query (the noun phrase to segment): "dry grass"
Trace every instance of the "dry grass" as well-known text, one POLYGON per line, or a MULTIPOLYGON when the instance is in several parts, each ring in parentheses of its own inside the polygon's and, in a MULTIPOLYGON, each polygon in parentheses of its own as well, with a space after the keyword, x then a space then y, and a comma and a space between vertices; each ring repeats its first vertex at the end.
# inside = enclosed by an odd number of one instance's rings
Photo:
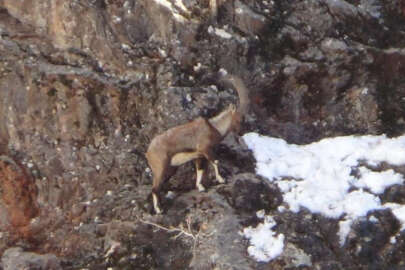
POLYGON ((185 237, 192 240, 193 246, 193 255, 195 255, 195 252, 198 245, 202 239, 209 237, 213 234, 213 232, 207 233, 202 232, 202 226, 196 231, 192 229, 192 219, 189 215, 188 217, 187 215, 185 224, 180 222, 179 226, 175 227, 173 226, 167 227, 160 224, 139 218, 139 219, 142 223, 150 225, 158 229, 158 230, 162 230, 167 232, 170 233, 175 233, 175 235, 171 238, 175 240, 181 237, 185 237))

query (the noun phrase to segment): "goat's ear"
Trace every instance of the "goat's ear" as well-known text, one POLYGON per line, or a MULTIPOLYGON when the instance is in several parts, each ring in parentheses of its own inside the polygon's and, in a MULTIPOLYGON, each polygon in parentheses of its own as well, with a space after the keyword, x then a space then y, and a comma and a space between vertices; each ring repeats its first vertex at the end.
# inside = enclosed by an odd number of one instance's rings
POLYGON ((230 104, 229 107, 230 110, 234 112, 236 111, 236 105, 234 104, 230 104))

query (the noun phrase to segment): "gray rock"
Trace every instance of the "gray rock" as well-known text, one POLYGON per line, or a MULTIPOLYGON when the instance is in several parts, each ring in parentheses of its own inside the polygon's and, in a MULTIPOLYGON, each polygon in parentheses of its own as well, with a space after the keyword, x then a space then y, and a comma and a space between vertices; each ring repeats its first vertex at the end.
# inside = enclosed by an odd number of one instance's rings
POLYGON ((276 185, 272 184, 267 180, 259 177, 252 174, 247 173, 245 174, 239 174, 234 176, 232 180, 231 201, 234 208, 238 210, 252 213, 258 211, 262 209, 268 210, 272 209, 276 209, 282 202, 282 198, 281 193, 279 189, 276 185))
POLYGON ((10 248, 5 251, 2 257, 2 266, 4 270, 30 269, 47 270, 55 270, 62 269, 59 259, 55 255, 51 254, 44 254, 42 255, 31 252, 24 252, 22 248, 17 247, 15 248, 10 248))

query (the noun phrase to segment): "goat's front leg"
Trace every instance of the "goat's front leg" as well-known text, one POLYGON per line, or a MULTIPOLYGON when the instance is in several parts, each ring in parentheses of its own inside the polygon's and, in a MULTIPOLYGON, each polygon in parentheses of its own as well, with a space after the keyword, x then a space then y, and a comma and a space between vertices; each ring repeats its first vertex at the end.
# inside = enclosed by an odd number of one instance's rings
POLYGON ((214 168, 215 173, 216 177, 216 179, 217 179, 219 183, 224 184, 226 182, 224 178, 219 174, 219 170, 218 167, 219 161, 217 160, 215 160, 212 162, 211 163, 214 168))
POLYGON ((210 162, 214 169, 216 178, 218 182, 223 184, 224 183, 226 182, 224 178, 219 174, 219 170, 218 167, 219 161, 214 159, 214 154, 213 156, 212 150, 209 150, 205 151, 204 155, 209 162, 210 162))
POLYGON ((204 192, 206 190, 202 183, 201 183, 204 171, 204 169, 202 167, 202 159, 198 158, 199 159, 195 159, 196 173, 196 186, 200 192, 204 192))

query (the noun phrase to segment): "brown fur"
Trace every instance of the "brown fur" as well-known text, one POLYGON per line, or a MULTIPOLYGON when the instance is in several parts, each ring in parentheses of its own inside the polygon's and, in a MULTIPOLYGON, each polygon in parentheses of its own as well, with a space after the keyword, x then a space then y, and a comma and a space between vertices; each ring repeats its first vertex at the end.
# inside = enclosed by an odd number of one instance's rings
POLYGON ((153 174, 153 183, 152 194, 155 211, 158 213, 162 212, 159 206, 159 196, 161 185, 171 177, 175 171, 175 167, 179 166, 194 159, 197 172, 197 186, 200 191, 205 190, 201 183, 201 179, 203 172, 201 165, 201 159, 205 157, 214 167, 217 180, 223 184, 224 180, 219 174, 217 163, 213 154, 213 147, 220 143, 227 134, 231 131, 239 128, 240 123, 243 116, 242 113, 246 113, 248 101, 247 100, 247 91, 243 83, 239 78, 229 75, 226 79, 230 81, 235 87, 238 92, 240 100, 240 105, 238 111, 233 104, 213 118, 207 119, 200 117, 188 123, 174 127, 155 137, 151 142, 146 153, 146 157, 153 174))

